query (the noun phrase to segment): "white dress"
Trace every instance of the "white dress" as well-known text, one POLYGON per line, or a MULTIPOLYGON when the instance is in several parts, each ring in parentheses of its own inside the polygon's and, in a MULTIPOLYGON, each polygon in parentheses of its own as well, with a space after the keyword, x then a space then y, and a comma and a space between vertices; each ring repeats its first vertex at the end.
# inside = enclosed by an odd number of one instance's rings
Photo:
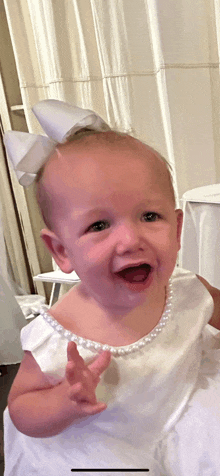
MULTIPOLYGON (((79 420, 57 436, 46 438, 34 438, 26 436, 16 430, 11 420, 7 408, 5 412, 5 459, 6 463, 5 476, 66 476, 73 473, 72 469, 81 469, 78 474, 86 476, 94 474, 88 469, 100 469, 95 474, 104 475, 113 475, 113 469, 121 469, 116 475, 135 475, 139 474, 135 469, 146 469, 143 473, 152 476, 220 476, 220 334, 213 334, 208 324, 213 311, 213 302, 211 296, 194 274, 177 268, 173 274, 173 299, 171 315, 166 324, 156 338, 133 353, 113 356, 109 368, 105 371, 97 388, 97 397, 109 405, 103 413, 79 420), (102 469, 110 470, 105 473, 102 469), (123 469, 131 470, 126 473, 123 469)), ((57 330, 40 315, 21 331, 22 349, 31 351, 42 370, 55 383, 63 380, 67 359, 67 348, 68 340, 61 325, 57 330)), ((79 352, 86 361, 94 357, 94 352, 78 345, 79 352)))

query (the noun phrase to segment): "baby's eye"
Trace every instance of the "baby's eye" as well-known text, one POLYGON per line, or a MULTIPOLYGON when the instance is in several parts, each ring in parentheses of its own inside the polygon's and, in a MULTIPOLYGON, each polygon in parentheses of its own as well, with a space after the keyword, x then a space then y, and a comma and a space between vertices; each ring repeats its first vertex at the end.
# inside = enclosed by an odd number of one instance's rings
POLYGON ((149 213, 145 213, 144 216, 146 222, 153 222, 159 219, 160 217, 160 215, 158 213, 154 212, 147 212, 149 213))
POLYGON ((88 231, 97 232, 105 230, 105 229, 110 227, 109 222, 102 220, 104 221, 98 221, 91 225, 88 229, 88 231))

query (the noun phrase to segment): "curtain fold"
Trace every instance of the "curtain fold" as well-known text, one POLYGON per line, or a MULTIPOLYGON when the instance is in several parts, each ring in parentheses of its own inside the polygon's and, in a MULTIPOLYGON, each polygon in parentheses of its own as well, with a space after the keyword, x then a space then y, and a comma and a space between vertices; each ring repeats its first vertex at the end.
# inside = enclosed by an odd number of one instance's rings
POLYGON ((50 98, 65 100, 82 107, 93 109, 98 113, 113 127, 130 132, 159 150, 173 165, 175 173, 175 184, 179 197, 186 191, 195 187, 220 182, 220 82, 219 78, 220 22, 220 5, 218 0, 197 0, 193 2, 182 0, 162 2, 158 0, 63 0, 4 0, 8 23, 14 51, 27 123, 31 132, 42 133, 39 125, 31 112, 31 107, 40 100, 50 98))
POLYGON ((2 216, 2 238, 4 246, 1 247, 1 275, 14 293, 15 294, 25 293, 29 294, 35 290, 40 294, 45 295, 44 285, 40 282, 34 285, 32 277, 41 272, 41 268, 39 260, 40 252, 38 243, 39 241, 39 229, 36 234, 36 224, 39 213, 32 191, 31 204, 29 208, 31 190, 25 191, 18 183, 14 172, 7 160, 3 143, 3 132, 12 128, 6 100, 2 78, 0 73, 0 110, 1 112, 0 119, 0 201, 2 216))
MULTIPOLYGON (((30 279, 30 270, 32 276, 40 272, 40 267, 33 233, 24 192, 16 181, 16 178, 13 177, 13 170, 11 177, 7 168, 7 164, 1 137, 0 134, 0 184, 1 182, 0 193, 2 238, 1 255, 1 268, 0 273, 6 282, 16 294, 24 293, 31 294, 33 291, 33 283, 30 279), (8 274, 8 268, 12 270, 12 275, 8 274), (12 184, 15 196, 12 191, 11 186, 12 184), (20 227, 23 227, 23 234, 20 227), (24 253, 24 243, 26 251, 24 253), (16 198, 16 206, 14 201, 16 198)), ((44 288, 41 282, 36 288, 39 294, 45 295, 44 288)))

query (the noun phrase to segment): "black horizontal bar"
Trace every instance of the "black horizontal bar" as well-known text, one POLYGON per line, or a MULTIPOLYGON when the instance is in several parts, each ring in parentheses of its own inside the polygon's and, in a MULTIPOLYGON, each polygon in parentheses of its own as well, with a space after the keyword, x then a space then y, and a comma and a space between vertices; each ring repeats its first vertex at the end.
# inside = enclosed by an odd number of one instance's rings
POLYGON ((148 472, 151 470, 147 469, 115 469, 111 468, 107 469, 96 469, 93 468, 89 469, 71 469, 71 472, 148 472))

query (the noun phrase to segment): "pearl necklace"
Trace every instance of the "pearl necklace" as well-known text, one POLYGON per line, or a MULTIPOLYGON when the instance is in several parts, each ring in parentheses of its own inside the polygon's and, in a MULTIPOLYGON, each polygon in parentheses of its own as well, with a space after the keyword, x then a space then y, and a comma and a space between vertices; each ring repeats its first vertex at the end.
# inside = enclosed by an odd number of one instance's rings
POLYGON ((120 356, 132 353, 140 350, 155 339, 160 333, 170 317, 171 313, 172 301, 173 294, 172 285, 172 281, 170 277, 168 285, 165 309, 157 326, 146 336, 145 336, 136 342, 127 346, 115 347, 105 344, 104 345, 94 341, 80 337, 67 330, 60 324, 50 315, 46 306, 41 306, 40 313, 45 320, 58 332, 69 341, 72 341, 86 349, 96 352, 104 351, 108 350, 115 356, 120 356))

